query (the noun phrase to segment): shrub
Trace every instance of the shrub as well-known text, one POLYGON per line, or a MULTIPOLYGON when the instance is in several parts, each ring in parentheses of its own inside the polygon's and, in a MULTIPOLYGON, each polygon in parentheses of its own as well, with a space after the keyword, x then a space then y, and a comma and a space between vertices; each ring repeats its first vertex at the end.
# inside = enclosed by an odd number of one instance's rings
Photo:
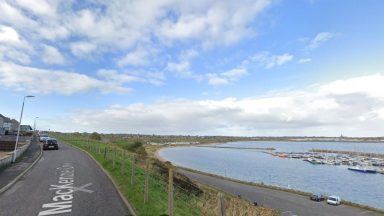
POLYGON ((97 140, 101 140, 101 135, 96 132, 94 132, 90 135, 90 139, 97 140))

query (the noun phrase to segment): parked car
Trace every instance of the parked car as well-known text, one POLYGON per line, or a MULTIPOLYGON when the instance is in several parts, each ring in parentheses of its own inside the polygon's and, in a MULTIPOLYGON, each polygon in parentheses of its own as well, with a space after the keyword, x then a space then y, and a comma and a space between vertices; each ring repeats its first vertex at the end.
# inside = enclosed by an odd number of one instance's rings
POLYGON ((340 197, 336 196, 332 195, 334 196, 329 196, 327 200, 327 203, 331 205, 339 205, 341 204, 341 200, 340 197))
POLYGON ((44 140, 49 138, 49 136, 45 134, 41 134, 39 139, 41 143, 42 142, 44 141, 44 140))
POLYGON ((48 138, 49 139, 45 139, 43 142, 43 150, 53 149, 58 150, 59 148, 58 143, 56 139, 48 138))
POLYGON ((315 202, 320 202, 325 200, 325 196, 321 194, 313 194, 310 196, 310 200, 317 201, 315 202))

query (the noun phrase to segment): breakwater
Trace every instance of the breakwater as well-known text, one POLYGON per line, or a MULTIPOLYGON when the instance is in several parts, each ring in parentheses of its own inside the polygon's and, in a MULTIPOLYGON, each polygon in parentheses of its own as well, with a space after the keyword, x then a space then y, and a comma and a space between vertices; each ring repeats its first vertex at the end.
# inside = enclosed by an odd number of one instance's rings
POLYGON ((336 150, 322 149, 311 149, 310 152, 323 153, 328 153, 343 154, 347 154, 353 156, 362 156, 373 157, 384 158, 384 154, 378 153, 361 152, 355 151, 336 150))
POLYGON ((269 147, 268 148, 258 147, 240 147, 224 146, 213 146, 215 145, 205 146, 207 145, 201 146, 202 145, 198 146, 195 147, 199 147, 210 148, 215 148, 232 149, 240 149, 255 150, 259 150, 272 151, 277 149, 269 147))

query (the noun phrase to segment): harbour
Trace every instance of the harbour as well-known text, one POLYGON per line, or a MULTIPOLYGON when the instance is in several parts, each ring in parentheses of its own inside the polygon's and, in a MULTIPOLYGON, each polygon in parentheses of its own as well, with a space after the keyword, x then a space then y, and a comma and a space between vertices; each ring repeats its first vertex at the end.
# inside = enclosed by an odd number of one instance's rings
POLYGON ((348 154, 313 152, 314 149, 324 149, 339 151, 346 151, 384 154, 384 145, 380 143, 357 143, 319 142, 289 142, 257 141, 255 142, 244 142, 224 143, 217 146, 232 147, 242 147, 239 149, 233 148, 178 147, 161 150, 159 154, 164 158, 176 165, 246 182, 251 182, 312 193, 318 193, 328 195, 338 195, 344 200, 381 209, 384 209, 384 183, 383 166, 381 166, 382 158, 368 155, 364 156, 356 154, 348 154), (260 150, 256 148, 275 148, 276 150, 260 150), (374 169, 376 173, 370 173, 369 169, 374 169), (255 149, 241 149, 245 147, 253 148, 255 149))
POLYGON ((368 153, 360 154, 357 152, 335 151, 320 151, 312 150, 308 152, 280 152, 264 151, 264 153, 270 154, 273 156, 283 158, 300 159, 311 164, 316 165, 334 165, 336 166, 343 165, 347 166, 347 170, 356 171, 364 173, 376 174, 377 173, 384 174, 384 157, 380 157, 382 154, 370 154, 368 153), (333 152, 342 153, 344 154, 337 154, 333 152))

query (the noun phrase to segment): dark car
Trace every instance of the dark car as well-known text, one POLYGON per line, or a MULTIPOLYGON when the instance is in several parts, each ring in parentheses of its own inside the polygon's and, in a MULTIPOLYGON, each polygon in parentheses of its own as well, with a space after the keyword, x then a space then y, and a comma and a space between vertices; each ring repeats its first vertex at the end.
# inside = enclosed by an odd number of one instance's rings
POLYGON ((325 200, 325 196, 320 194, 312 194, 310 197, 311 200, 315 201, 320 202, 325 200))
POLYGON ((53 149, 58 150, 59 148, 57 141, 58 140, 53 139, 49 138, 51 139, 47 139, 43 140, 43 150, 53 149))

